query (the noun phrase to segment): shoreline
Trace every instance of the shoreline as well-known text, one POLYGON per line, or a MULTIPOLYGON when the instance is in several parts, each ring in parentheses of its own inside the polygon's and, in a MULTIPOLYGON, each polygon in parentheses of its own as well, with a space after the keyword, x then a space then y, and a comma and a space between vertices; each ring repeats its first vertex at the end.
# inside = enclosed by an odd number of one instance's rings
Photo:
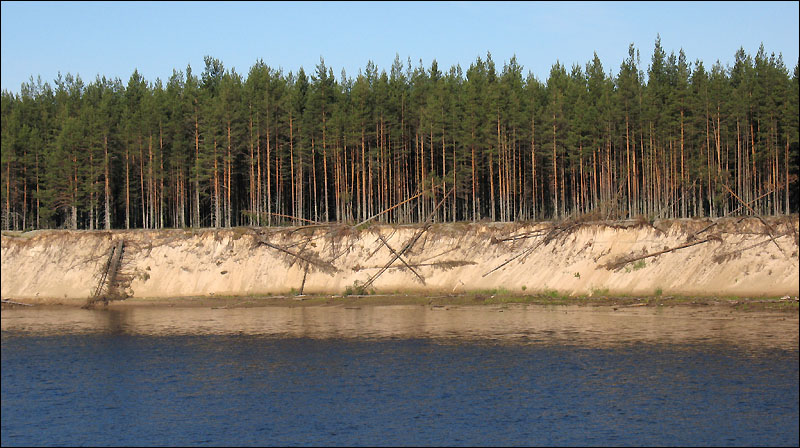
POLYGON ((425 339, 455 343, 528 344, 585 347, 615 347, 633 344, 654 344, 705 345, 728 344, 751 351, 781 349, 797 352, 799 316, 797 302, 771 298, 749 300, 718 298, 677 297, 555 298, 515 296, 443 295, 431 296, 399 295, 317 296, 183 297, 178 299, 140 298, 116 301, 90 309, 70 305, 4 306, 2 314, 2 330, 4 337, 35 335, 113 334, 151 336, 217 336, 367 340, 425 339))
MULTIPOLYGON (((276 307, 350 307, 373 306, 427 306, 433 308, 460 307, 466 306, 491 309, 496 307, 526 305, 556 307, 576 306, 601 310, 625 308, 666 308, 711 309, 736 313, 761 312, 775 312, 797 316, 800 310, 797 297, 755 297, 751 298, 710 296, 625 296, 573 297, 555 294, 545 295, 525 295, 503 291, 490 290, 453 294, 428 295, 410 294, 334 295, 322 294, 255 296, 195 296, 164 298, 133 297, 121 300, 114 300, 105 304, 101 302, 87 308, 98 309, 154 308, 162 307, 177 308, 203 308, 222 309, 276 307)), ((2 303, 2 309, 80 308, 87 307, 87 299, 9 299, 2 303)))

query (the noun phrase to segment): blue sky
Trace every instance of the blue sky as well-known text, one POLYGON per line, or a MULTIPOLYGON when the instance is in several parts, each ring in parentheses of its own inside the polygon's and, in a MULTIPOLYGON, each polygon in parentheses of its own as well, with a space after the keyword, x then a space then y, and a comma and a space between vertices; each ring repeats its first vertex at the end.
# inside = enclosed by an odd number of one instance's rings
POLYGON ((569 67, 574 63, 585 65, 596 51, 606 71, 616 74, 631 42, 641 51, 641 69, 647 70, 657 32, 667 53, 683 48, 689 61, 702 60, 708 69, 717 60, 730 65, 739 46, 754 56, 762 41, 768 53, 781 53, 790 74, 798 60, 798 2, 244 2, 32 2, 2 1, 0 88, 14 92, 33 75, 52 83, 58 72, 78 74, 89 83, 98 75, 127 80, 136 67, 148 81, 169 78, 173 69, 184 70, 189 63, 197 75, 203 70, 203 55, 211 55, 245 76, 255 61, 261 57, 269 66, 295 72, 302 66, 311 73, 322 55, 338 79, 343 67, 352 77, 370 61, 388 72, 396 54, 416 67, 420 58, 427 68, 435 57, 443 71, 460 62, 463 69, 490 50, 499 70, 515 53, 524 70, 544 81, 556 60, 569 67))

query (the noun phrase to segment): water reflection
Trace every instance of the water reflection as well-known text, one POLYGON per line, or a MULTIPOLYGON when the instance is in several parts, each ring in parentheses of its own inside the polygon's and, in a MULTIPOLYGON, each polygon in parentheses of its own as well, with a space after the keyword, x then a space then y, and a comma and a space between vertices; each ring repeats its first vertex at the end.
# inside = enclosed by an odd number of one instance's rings
POLYGON ((20 333, 50 334, 111 333, 145 335, 165 335, 240 334, 298 338, 434 338, 448 340, 476 339, 531 344, 576 344, 584 346, 609 346, 632 343, 728 343, 748 347, 768 347, 798 350, 798 316, 778 313, 742 313, 713 310, 685 308, 662 309, 641 307, 599 308, 572 306, 553 307, 524 305, 506 307, 470 306, 439 308, 423 306, 397 305, 349 307, 339 306, 271 307, 220 309, 208 308, 138 307, 103 310, 86 310, 69 308, 9 309, 2 311, 2 331, 7 334, 20 333))

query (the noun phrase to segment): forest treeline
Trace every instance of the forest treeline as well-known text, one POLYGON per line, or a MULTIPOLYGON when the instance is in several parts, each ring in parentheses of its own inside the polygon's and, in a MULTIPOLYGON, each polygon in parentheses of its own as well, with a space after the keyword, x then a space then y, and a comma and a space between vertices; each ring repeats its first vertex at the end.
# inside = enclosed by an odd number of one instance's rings
POLYGON ((796 213, 798 208, 798 65, 791 76, 779 55, 767 54, 762 45, 754 57, 739 49, 732 67, 716 63, 708 70, 701 61, 688 62, 684 52, 666 54, 658 37, 645 73, 634 45, 613 77, 596 56, 584 66, 554 64, 545 83, 524 72, 514 57, 498 70, 490 54, 473 62, 464 73, 459 65, 442 72, 434 60, 428 68, 396 59, 388 73, 370 63, 352 79, 343 70, 338 80, 322 58, 310 76, 302 69, 287 74, 258 60, 245 77, 209 56, 199 77, 190 66, 165 80, 147 81, 135 70, 126 83, 101 77, 89 84, 68 74, 57 78, 53 86, 31 78, 18 93, 2 92, 2 224, 4 229, 70 228, 81 229, 254 226, 332 222, 357 223, 377 215, 378 222, 411 223, 432 219, 440 222, 490 219, 494 221, 559 219, 579 214, 593 214, 599 218, 657 218, 796 213))

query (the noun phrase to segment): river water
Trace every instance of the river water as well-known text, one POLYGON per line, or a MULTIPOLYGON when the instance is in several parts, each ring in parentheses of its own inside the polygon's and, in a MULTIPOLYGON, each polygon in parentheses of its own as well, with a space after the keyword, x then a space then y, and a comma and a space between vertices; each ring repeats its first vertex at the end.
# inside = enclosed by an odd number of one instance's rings
POLYGON ((522 306, 433 307, 405 305, 348 307, 336 306, 211 309, 207 308, 135 307, 93 311, 70 308, 8 309, 2 311, 2 445, 583 445, 658 445, 771 446, 798 445, 798 315, 733 313, 691 308, 522 306))

